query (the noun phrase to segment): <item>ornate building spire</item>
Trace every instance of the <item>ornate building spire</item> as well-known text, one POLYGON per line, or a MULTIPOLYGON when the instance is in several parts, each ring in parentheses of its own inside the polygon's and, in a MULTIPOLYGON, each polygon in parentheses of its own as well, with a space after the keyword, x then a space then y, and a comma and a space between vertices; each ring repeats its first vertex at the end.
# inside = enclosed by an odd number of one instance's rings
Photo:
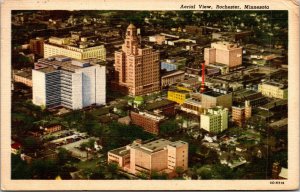
POLYGON ((122 50, 126 53, 130 55, 136 55, 137 53, 137 48, 140 46, 139 43, 137 32, 137 28, 131 23, 127 28, 126 32, 125 41, 124 45, 122 46, 122 50))

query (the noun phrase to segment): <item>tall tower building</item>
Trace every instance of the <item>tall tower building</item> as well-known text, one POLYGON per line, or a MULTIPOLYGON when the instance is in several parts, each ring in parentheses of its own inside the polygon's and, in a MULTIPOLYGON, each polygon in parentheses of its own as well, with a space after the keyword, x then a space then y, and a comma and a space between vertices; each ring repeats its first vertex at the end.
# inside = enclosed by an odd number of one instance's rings
POLYGON ((130 24, 127 29, 126 34, 125 41, 123 45, 121 50, 115 52, 115 65, 114 63, 115 71, 115 79, 118 86, 126 88, 126 92, 130 95, 136 96, 154 92, 160 90, 160 74, 159 53, 154 51, 151 47, 142 47, 139 41, 139 38, 137 34, 137 28, 132 24, 130 24))

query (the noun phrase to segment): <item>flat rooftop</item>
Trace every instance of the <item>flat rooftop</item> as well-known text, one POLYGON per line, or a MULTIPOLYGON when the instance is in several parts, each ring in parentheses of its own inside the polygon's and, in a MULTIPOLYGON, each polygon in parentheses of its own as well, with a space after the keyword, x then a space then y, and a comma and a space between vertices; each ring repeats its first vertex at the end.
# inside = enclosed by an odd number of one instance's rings
POLYGON ((195 105, 197 105, 195 106, 201 105, 201 100, 194 98, 189 98, 187 99, 186 99, 184 103, 195 105))
POLYGON ((168 145, 173 142, 171 142, 171 141, 163 139, 159 139, 159 140, 154 141, 144 144, 141 145, 140 148, 150 152, 154 152, 159 151, 163 149, 168 145))
POLYGON ((272 85, 270 86, 278 87, 282 89, 286 88, 288 87, 284 85, 284 84, 272 81, 267 81, 263 82, 263 84, 272 85))
MULTIPOLYGON (((54 42, 50 42, 49 40, 44 42, 46 44, 47 44, 63 48, 74 47, 74 48, 83 49, 91 48, 93 47, 104 46, 104 44, 100 41, 92 41, 94 42, 88 41, 83 41, 72 39, 71 38, 71 42, 63 44, 59 44, 54 42), (81 45, 85 47, 82 48, 80 47, 81 45)), ((65 38, 51 37, 54 40, 58 41, 63 39, 65 38)), ((81 38, 90 38, 84 36, 81 38)))
POLYGON ((145 108, 147 110, 152 110, 160 108, 171 104, 175 104, 175 102, 167 100, 168 99, 162 99, 164 100, 154 102, 154 103, 147 104, 145 108))
POLYGON ((183 145, 186 145, 188 143, 180 140, 179 141, 171 142, 173 143, 169 144, 170 146, 175 147, 179 147, 183 145))
POLYGON ((207 91, 209 92, 204 92, 203 95, 208 95, 209 96, 216 97, 221 96, 226 94, 224 94, 219 92, 213 91, 207 91))
POLYGON ((23 77, 28 79, 32 79, 32 70, 28 70, 24 71, 15 71, 14 74, 15 75, 23 77))
POLYGON ((175 89, 177 88, 172 88, 167 91, 174 92, 185 94, 189 94, 190 92, 185 90, 175 89))
POLYGON ((173 71, 167 72, 162 75, 162 78, 170 77, 178 75, 185 74, 185 72, 181 70, 177 70, 179 71, 173 71))
POLYGON ((73 59, 65 56, 59 55, 57 55, 52 57, 39 59, 37 63, 36 62, 37 67, 39 65, 43 66, 41 68, 37 68, 36 70, 41 71, 45 73, 52 72, 56 70, 61 69, 72 72, 74 72, 78 69, 79 69, 93 65, 95 65, 90 62, 90 60, 79 60, 73 59))
POLYGON ((282 119, 278 121, 276 121, 270 124, 269 126, 272 127, 280 127, 288 125, 288 118, 283 118, 285 119, 282 119))
POLYGON ((127 147, 125 146, 126 147, 122 147, 115 149, 109 151, 109 152, 119 156, 124 156, 130 153, 130 150, 125 148, 127 147))
POLYGON ((277 106, 287 105, 288 103, 288 101, 286 100, 277 100, 270 102, 264 105, 259 107, 259 108, 267 110, 269 110, 277 106))
POLYGON ((131 144, 131 147, 137 149, 137 150, 141 150, 146 153, 150 154, 161 150, 165 149, 168 145, 174 147, 179 147, 183 145, 185 145, 189 144, 183 141, 177 141, 173 142, 165 139, 159 139, 148 143, 142 144, 131 144))

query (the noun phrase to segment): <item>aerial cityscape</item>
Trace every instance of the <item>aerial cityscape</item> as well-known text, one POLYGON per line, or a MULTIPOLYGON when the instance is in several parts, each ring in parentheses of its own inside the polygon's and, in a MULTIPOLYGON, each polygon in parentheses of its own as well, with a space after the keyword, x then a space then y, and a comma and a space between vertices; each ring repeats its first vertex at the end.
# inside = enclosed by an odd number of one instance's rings
POLYGON ((38 10, 12 11, 11 24, 11 66, 12 70, 11 89, 11 179, 78 180, 144 179, 171 180, 203 180, 216 179, 223 180, 288 179, 288 11, 164 11, 38 10))

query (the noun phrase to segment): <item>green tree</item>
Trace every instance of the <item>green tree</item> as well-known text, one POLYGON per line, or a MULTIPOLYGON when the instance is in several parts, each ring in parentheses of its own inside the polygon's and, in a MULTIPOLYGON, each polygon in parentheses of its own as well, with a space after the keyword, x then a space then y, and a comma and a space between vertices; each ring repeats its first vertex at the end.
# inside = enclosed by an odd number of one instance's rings
POLYGON ((119 168, 118 164, 114 163, 109 163, 104 171, 105 178, 108 179, 117 179, 119 175, 118 173, 119 169, 119 168))
POLYGON ((201 179, 212 179, 212 175, 211 170, 209 167, 205 166, 202 167, 198 169, 197 168, 197 173, 200 177, 201 175, 201 179))
POLYGON ((55 161, 48 159, 43 160, 41 159, 37 159, 39 160, 34 160, 32 163, 31 169, 33 174, 33 177, 37 179, 53 179, 59 174, 59 170, 60 170, 58 165, 55 161))
POLYGON ((11 157, 11 179, 30 179, 32 178, 32 174, 30 168, 28 164, 20 158, 20 156, 12 154, 11 157))
POLYGON ((177 167, 176 166, 175 171, 179 178, 182 178, 184 171, 183 167, 179 167, 181 166, 177 167))
POLYGON ((161 172, 161 173, 156 171, 152 171, 150 177, 151 179, 156 180, 164 180, 168 179, 168 177, 167 173, 163 172, 161 172))
POLYGON ((179 129, 179 127, 176 121, 174 120, 167 120, 161 124, 160 127, 160 134, 165 135, 171 135, 179 129))
POLYGON ((149 179, 149 173, 145 171, 141 171, 137 174, 137 178, 138 177, 145 180, 148 179, 149 179))
POLYGON ((72 159, 71 153, 67 150, 64 148, 59 148, 58 151, 58 163, 61 165, 63 165, 72 159))
POLYGON ((36 138, 29 136, 30 137, 26 137, 23 142, 23 150, 28 153, 29 152, 33 152, 40 148, 40 145, 36 138))

